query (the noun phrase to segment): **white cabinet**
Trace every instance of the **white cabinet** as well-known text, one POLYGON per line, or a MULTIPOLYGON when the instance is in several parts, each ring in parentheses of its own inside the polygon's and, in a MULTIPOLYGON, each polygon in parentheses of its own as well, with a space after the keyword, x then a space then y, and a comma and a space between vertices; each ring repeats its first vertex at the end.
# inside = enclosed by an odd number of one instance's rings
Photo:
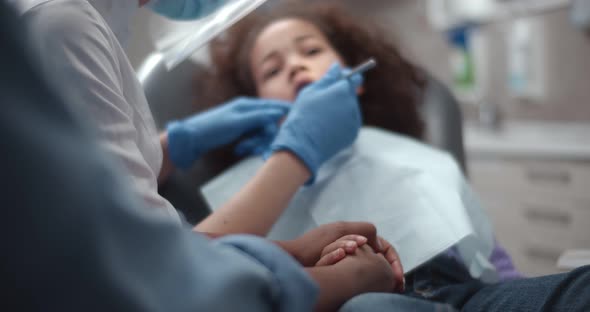
POLYGON ((535 276, 559 272, 556 265, 559 256, 565 251, 571 249, 590 249, 590 152, 585 148, 589 147, 590 127, 586 125, 572 125, 569 132, 567 125, 525 125, 507 126, 504 133, 487 133, 466 127, 466 143, 469 177, 485 208, 494 224, 499 242, 509 251, 518 269, 526 275, 535 276), (515 138, 527 138, 520 145, 515 138), (534 136, 529 134, 538 133, 534 136))
POLYGON ((548 160, 542 161, 535 161, 523 159, 504 159, 476 158, 469 161, 470 178, 496 228, 498 241, 506 248, 512 256, 518 269, 527 275, 540 275, 558 272, 556 265, 557 259, 565 250, 579 248, 590 248, 590 167, 590 163, 566 162, 548 160))

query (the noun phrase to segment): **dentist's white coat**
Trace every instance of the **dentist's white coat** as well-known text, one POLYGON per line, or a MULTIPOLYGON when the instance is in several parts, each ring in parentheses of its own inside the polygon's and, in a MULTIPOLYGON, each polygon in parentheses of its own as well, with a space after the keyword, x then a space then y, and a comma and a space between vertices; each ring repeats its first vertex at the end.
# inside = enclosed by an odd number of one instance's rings
POLYGON ((134 0, 92 0, 88 2, 84 0, 15 0, 31 26, 34 48, 40 55, 47 74, 61 84, 67 83, 69 94, 76 106, 89 114, 99 127, 99 135, 103 146, 110 152, 118 157, 130 172, 136 190, 149 206, 160 210, 170 217, 179 220, 178 214, 172 205, 157 193, 157 180, 162 164, 162 150, 155 124, 142 88, 120 42, 127 40, 129 21, 138 8, 138 2, 134 0))

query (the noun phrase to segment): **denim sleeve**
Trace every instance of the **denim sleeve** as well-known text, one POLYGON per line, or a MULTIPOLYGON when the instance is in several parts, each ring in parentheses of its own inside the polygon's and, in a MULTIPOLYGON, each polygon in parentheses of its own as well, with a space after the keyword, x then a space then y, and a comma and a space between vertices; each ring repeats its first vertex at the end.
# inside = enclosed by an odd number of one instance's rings
POLYGON ((254 236, 240 235, 238 236, 228 236, 217 240, 217 244, 229 245, 234 247, 254 258, 262 265, 272 272, 273 280, 273 293, 276 297, 278 311, 311 311, 317 298, 318 292, 318 286, 294 259, 275 245, 263 239, 254 236))

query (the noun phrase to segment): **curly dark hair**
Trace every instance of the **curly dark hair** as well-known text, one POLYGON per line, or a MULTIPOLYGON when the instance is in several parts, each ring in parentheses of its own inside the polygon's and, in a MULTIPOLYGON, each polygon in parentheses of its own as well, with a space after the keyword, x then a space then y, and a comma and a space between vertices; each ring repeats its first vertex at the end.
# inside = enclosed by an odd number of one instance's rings
MULTIPOLYGON (((404 59, 395 45, 387 41, 381 30, 374 23, 349 14, 338 4, 317 3, 295 4, 282 2, 264 10, 258 10, 238 23, 212 42, 209 47, 212 66, 199 70, 195 78, 196 110, 203 110, 223 103, 237 96, 257 96, 253 76, 250 70, 250 53, 258 36, 267 26, 275 21, 287 18, 296 18, 312 23, 322 32, 347 65, 354 66, 372 57, 377 60, 378 66, 365 74, 364 93, 359 97, 364 125, 377 127, 422 140, 424 131, 424 124, 420 116, 419 107, 426 79, 422 71, 404 59)), ((235 145, 229 145, 204 155, 197 167, 193 169, 192 175, 202 180, 215 176, 240 159, 233 152, 235 145)))
POLYGON ((210 44, 210 54, 213 67, 197 76, 197 82, 199 97, 198 103, 201 108, 217 105, 237 96, 257 96, 253 76, 250 70, 249 57, 255 41, 261 31, 274 21, 287 18, 296 18, 312 23, 323 33, 333 47, 342 57, 345 63, 350 66, 356 65, 372 57, 377 60, 378 67, 366 73, 364 85, 365 91, 360 97, 360 102, 364 125, 379 127, 418 139, 423 139, 424 125, 419 113, 419 103, 426 80, 419 69, 404 59, 395 45, 386 40, 381 30, 374 23, 349 14, 340 5, 325 3, 310 3, 295 5, 291 3, 282 3, 265 10, 259 10, 242 20, 224 34, 210 44))

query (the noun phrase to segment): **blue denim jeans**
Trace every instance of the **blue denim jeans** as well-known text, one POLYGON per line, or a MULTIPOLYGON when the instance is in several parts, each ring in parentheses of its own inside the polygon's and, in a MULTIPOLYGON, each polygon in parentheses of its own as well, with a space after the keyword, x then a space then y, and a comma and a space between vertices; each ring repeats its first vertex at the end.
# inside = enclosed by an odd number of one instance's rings
POLYGON ((590 311, 590 265, 567 273, 531 278, 526 278, 508 281, 496 284, 486 284, 471 278, 463 264, 453 258, 445 256, 439 256, 406 276, 406 292, 402 294, 368 294, 355 297, 343 306, 341 311, 349 312, 360 311, 471 311, 503 312, 510 311, 590 311))
POLYGON ((451 305, 437 303, 400 294, 382 293, 367 293, 353 298, 344 304, 338 312, 363 312, 376 311, 415 312, 457 312, 451 305))

